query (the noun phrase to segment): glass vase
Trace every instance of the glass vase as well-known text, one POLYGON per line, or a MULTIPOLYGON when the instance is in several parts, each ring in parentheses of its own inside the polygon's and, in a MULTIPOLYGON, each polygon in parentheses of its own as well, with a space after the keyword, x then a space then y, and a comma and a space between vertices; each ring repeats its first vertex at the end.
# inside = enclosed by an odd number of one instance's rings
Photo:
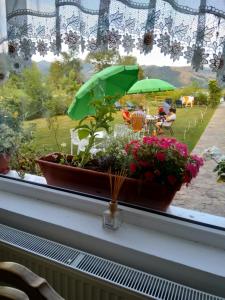
POLYGON ((122 222, 122 214, 121 210, 117 208, 117 204, 115 203, 110 202, 109 207, 108 209, 103 212, 103 227, 108 229, 115 230, 116 230, 121 226, 122 222))

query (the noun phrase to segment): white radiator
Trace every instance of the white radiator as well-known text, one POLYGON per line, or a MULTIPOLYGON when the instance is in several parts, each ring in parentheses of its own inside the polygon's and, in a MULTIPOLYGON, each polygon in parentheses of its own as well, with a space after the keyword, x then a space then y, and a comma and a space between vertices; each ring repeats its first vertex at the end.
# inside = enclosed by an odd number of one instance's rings
POLYGON ((33 235, 4 225, 0 224, 0 261, 14 261, 23 264, 39 275, 47 279, 49 282, 62 297, 69 300, 136 300, 141 299, 182 300, 225 300, 224 298, 219 297, 205 293, 147 273, 104 259, 76 249, 33 235))

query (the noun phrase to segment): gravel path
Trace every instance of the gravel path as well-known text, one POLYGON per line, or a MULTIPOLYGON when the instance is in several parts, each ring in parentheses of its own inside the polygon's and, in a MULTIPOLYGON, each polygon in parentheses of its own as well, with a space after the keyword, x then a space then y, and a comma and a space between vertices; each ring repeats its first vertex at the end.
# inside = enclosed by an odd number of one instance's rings
MULTIPOLYGON (((216 175, 213 171, 216 165, 215 161, 206 161, 204 165, 201 169, 196 179, 194 179, 188 188, 184 186, 176 195, 172 203, 172 205, 190 209, 208 213, 220 216, 225 216, 225 183, 217 183, 216 179, 216 175)), ((213 146, 217 146, 225 155, 225 104, 223 101, 216 110, 212 118, 200 139, 192 152, 196 154, 201 154, 207 148, 213 146)))

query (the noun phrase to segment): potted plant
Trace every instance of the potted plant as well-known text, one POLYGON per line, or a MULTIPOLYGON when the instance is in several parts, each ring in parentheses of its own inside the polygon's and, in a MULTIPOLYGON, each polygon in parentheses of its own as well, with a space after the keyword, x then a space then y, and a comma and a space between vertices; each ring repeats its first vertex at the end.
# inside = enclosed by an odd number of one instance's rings
MULTIPOLYGON (((95 101, 91 104, 94 106, 96 113, 94 116, 88 116, 81 120, 75 128, 76 131, 77 129, 80 140, 89 138, 87 143, 85 142, 82 148, 74 156, 65 154, 61 152, 51 153, 42 157, 37 160, 41 170, 46 179, 48 184, 67 188, 79 191, 83 191, 93 193, 93 187, 97 186, 98 178, 91 179, 88 186, 87 184, 88 178, 86 174, 88 168, 96 169, 91 158, 93 158, 92 149, 95 143, 98 131, 102 129, 109 133, 110 131, 110 124, 113 120, 112 114, 115 110, 112 104, 110 104, 110 99, 106 98, 104 102, 99 101, 95 101)), ((109 193, 106 194, 102 193, 100 188, 99 194, 106 197, 109 193)), ((90 170, 90 174, 92 175, 93 170, 90 170)))
POLYGON ((218 177, 217 180, 219 182, 225 182, 225 158, 223 155, 223 158, 219 160, 219 163, 218 161, 216 168, 215 166, 214 172, 216 172, 218 177))
MULTIPOLYGON (((110 198, 109 169, 115 176, 122 170, 127 174, 118 196, 118 201, 166 211, 175 194, 180 188, 182 184, 189 184, 192 178, 197 176, 200 166, 204 163, 202 159, 195 155, 189 155, 188 150, 186 145, 179 142, 173 138, 144 137, 141 139, 132 139, 132 135, 119 138, 111 138, 105 146, 105 149, 94 156, 90 154, 91 145, 89 143, 81 157, 56 153, 44 156, 37 161, 46 179, 48 184, 68 188, 73 190, 110 198)), ((96 119, 92 119, 92 125, 79 125, 82 132, 89 131, 94 128, 91 136, 95 137, 96 123, 96 119)), ((106 122, 111 121, 111 117, 106 122)))

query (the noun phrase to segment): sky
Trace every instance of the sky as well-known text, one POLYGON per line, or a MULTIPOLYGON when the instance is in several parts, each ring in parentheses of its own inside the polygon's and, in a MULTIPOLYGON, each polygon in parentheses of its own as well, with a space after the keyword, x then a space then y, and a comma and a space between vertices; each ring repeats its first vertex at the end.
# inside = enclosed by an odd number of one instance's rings
MULTIPOLYGON (((137 57, 138 64, 143 65, 147 65, 168 66, 189 66, 184 58, 180 58, 179 61, 172 62, 174 61, 170 59, 168 55, 164 57, 164 54, 160 53, 160 49, 158 47, 154 47, 151 53, 146 55, 142 54, 140 54, 138 50, 136 50, 128 54, 137 57)), ((44 57, 39 55, 33 55, 32 59, 37 62, 44 60, 51 62, 60 58, 57 57, 52 54, 49 54, 44 57)), ((78 56, 79 58, 84 59, 86 58, 87 52, 82 55, 78 56)), ((120 52, 121 55, 127 55, 127 54, 121 51, 120 52)))

